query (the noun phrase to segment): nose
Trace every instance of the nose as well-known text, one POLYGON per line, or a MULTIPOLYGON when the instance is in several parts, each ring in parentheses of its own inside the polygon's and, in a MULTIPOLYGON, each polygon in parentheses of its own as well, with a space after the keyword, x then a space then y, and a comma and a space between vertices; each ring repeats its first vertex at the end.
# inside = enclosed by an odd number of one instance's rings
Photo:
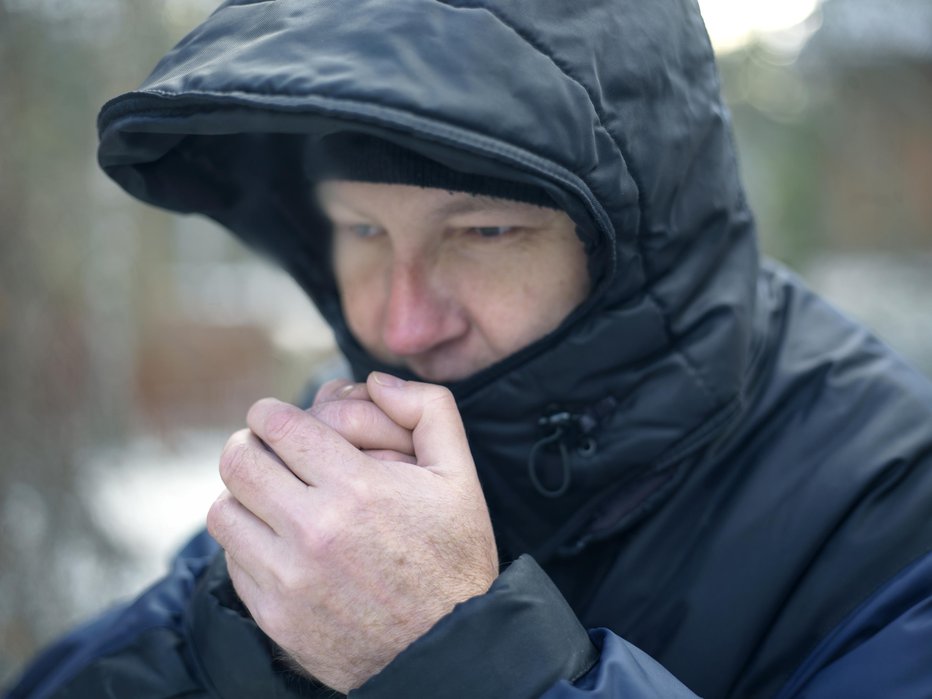
POLYGON ((425 353, 465 334, 468 330, 467 318, 457 301, 454 289, 441 275, 433 275, 426 265, 403 261, 397 261, 391 266, 388 295, 382 322, 382 339, 387 350, 397 356, 411 356, 425 353))

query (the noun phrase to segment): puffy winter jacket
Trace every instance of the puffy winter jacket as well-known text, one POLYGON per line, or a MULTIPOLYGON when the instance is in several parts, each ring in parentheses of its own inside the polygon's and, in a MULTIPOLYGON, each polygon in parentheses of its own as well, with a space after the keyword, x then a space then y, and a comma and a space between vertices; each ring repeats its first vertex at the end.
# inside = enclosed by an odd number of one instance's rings
MULTIPOLYGON (((380 366, 346 328, 327 261, 327 231, 302 175, 304 143, 338 130, 371 133, 463 170, 542 186, 575 220, 589 256, 594 292, 558 329, 519 353, 453 386, 507 567, 487 594, 464 602, 351 696, 360 697, 548 697, 918 697, 932 694, 932 386, 862 328, 834 311, 786 271, 758 259, 753 220, 742 191, 712 53, 694 0, 543 0, 521 3, 510 0, 242 0, 227 2, 165 57, 140 89, 107 103, 99 117, 101 165, 128 193, 160 207, 210 216, 288 270, 318 304, 357 378, 380 366)), ((66 639, 38 660, 11 697, 246 697, 332 696, 288 672, 238 602, 210 540, 198 539, 167 578, 137 600, 66 639)))

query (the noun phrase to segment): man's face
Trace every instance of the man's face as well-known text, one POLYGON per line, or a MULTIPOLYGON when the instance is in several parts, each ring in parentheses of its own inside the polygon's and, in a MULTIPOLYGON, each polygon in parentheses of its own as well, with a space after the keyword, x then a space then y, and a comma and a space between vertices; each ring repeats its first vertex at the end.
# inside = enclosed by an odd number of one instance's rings
POLYGON ((564 212, 513 201, 414 186, 329 180, 318 187, 318 197, 334 228, 334 268, 345 318, 356 338, 374 357, 397 366, 403 366, 429 382, 449 382, 465 378, 519 350, 553 330, 588 295, 590 285, 585 252, 571 219, 564 212))

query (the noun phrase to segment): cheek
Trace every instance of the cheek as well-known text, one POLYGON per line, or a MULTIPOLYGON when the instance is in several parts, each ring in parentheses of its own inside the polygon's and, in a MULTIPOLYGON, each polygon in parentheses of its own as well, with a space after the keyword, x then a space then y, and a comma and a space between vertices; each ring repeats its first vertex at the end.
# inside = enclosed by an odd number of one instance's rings
POLYGON ((341 299, 343 314, 350 329, 357 338, 365 345, 370 346, 375 338, 379 336, 378 329, 375 325, 375 320, 378 314, 375 310, 376 303, 372 301, 373 295, 354 286, 349 290, 342 292, 341 299))
POLYGON ((468 296, 468 304, 473 321, 498 357, 502 358, 534 342, 553 330, 588 296, 590 286, 585 251, 575 238, 562 245, 540 246, 525 250, 516 250, 487 259, 482 268, 472 270, 472 283, 462 285, 468 296))
POLYGON ((378 323, 382 313, 380 305, 384 295, 381 291, 380 284, 381 276, 376 264, 364 264, 357 260, 352 264, 346 263, 346 257, 336 254, 334 261, 334 268, 344 317, 351 331, 362 344, 373 349, 381 335, 378 323))

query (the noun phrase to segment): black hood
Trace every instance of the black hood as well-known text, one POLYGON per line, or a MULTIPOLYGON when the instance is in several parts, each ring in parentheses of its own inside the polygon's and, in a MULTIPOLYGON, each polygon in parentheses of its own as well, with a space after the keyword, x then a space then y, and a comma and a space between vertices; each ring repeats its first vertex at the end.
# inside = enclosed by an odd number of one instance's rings
POLYGON ((326 226, 311 200, 300 163, 304 140, 346 130, 372 133, 458 169, 542 186, 576 221, 599 276, 590 299, 547 338, 454 387, 503 546, 507 552, 533 551, 540 555, 576 536, 598 509, 604 536, 614 528, 604 522, 606 499, 648 497, 693 450, 713 439, 741 409, 741 397, 753 364, 758 253, 741 185, 711 49, 695 0, 540 0, 529 7, 509 0, 466 2, 427 0, 270 0, 225 3, 163 59, 140 89, 109 101, 99 117, 101 167, 127 191, 144 201, 176 211, 204 213, 279 261, 316 301, 358 378, 378 366, 346 330, 328 266, 326 226))

